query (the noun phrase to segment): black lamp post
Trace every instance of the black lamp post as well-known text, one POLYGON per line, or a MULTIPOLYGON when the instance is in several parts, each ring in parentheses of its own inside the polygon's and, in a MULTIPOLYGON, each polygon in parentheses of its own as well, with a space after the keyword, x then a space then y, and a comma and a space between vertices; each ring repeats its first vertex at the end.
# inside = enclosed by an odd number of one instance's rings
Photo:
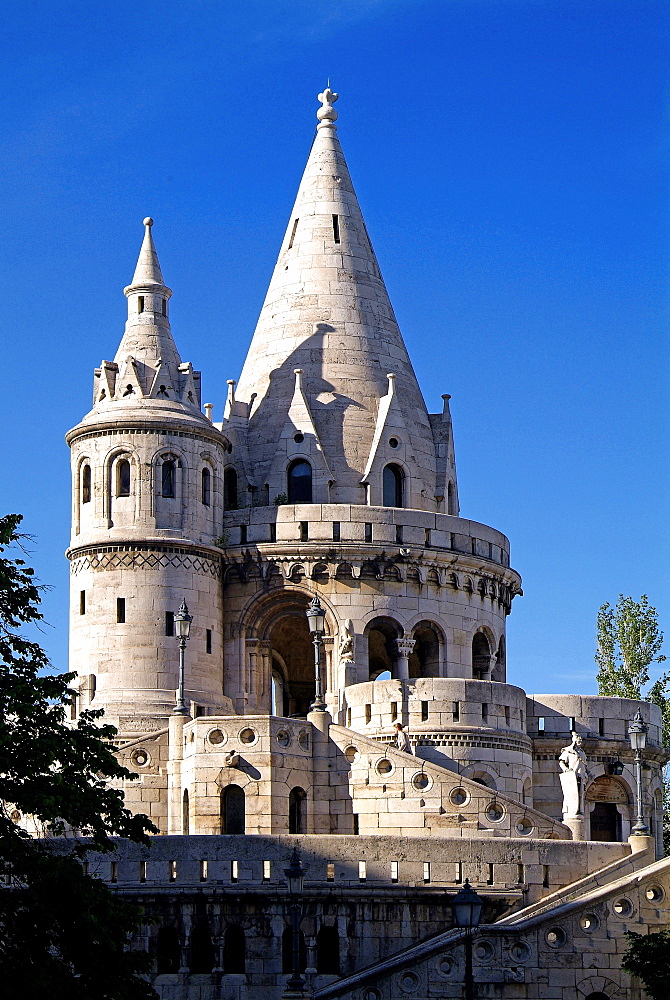
POLYGON ((189 715, 184 699, 185 677, 185 653, 186 643, 190 636, 190 628, 193 618, 189 615, 187 606, 184 599, 178 611, 174 616, 175 630, 179 645, 179 684, 177 702, 174 710, 174 714, 183 715, 189 715))
POLYGON ((472 937, 479 925, 484 901, 471 886, 467 878, 463 886, 451 901, 454 923, 456 927, 465 930, 465 1000, 474 1000, 474 986, 472 966, 472 937))
POLYGON ((631 831, 632 835, 649 836, 649 828, 644 819, 643 804, 642 775, 642 752, 646 745, 646 739, 648 728, 643 720, 639 709, 634 719, 629 725, 628 734, 631 747, 635 755, 637 798, 637 810, 636 821, 631 831))
POLYGON ((291 856, 289 867, 283 871, 287 879, 290 901, 290 906, 292 921, 292 974, 287 983, 287 988, 291 990, 300 991, 304 989, 306 983, 300 972, 300 924, 302 908, 302 898, 304 879, 307 870, 301 863, 297 847, 295 847, 291 856))
POLYGON ((315 662, 315 697, 310 707, 310 711, 322 712, 326 710, 326 706, 323 696, 321 670, 321 649, 325 625, 325 612, 319 601, 316 594, 306 612, 310 632, 313 638, 315 662))

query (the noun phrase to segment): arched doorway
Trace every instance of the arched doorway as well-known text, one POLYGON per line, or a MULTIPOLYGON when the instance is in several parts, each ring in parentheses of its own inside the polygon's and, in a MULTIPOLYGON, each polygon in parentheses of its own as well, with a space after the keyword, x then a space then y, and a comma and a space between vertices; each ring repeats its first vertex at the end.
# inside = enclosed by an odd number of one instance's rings
MULTIPOLYGON (((314 649, 305 613, 297 609, 289 612, 275 623, 270 632, 270 642, 277 679, 281 679, 281 702, 283 715, 305 717, 315 696, 315 686, 314 649), (285 673, 277 669, 277 661, 285 666, 285 673)), ((325 682, 325 667, 322 661, 322 677, 325 682)))
POLYGON ((239 785, 229 785, 221 792, 221 828, 223 834, 229 834, 240 835, 245 833, 245 792, 239 785))
POLYGON ((485 633, 480 631, 473 636, 472 643, 472 666, 473 678, 482 680, 487 679, 491 665, 491 648, 487 637, 485 633))
POLYGON ((306 793, 301 787, 294 787, 289 794, 289 834, 302 834, 307 832, 306 825, 306 793))
POLYGON ((612 842, 618 842, 622 840, 622 810, 627 811, 629 802, 628 794, 622 783, 612 776, 608 775, 602 775, 593 781, 586 790, 586 799, 590 820, 590 834, 589 839, 597 841, 612 842))
POLYGON ((409 677, 440 677, 440 638, 436 627, 430 621, 423 621, 416 626, 412 634, 415 641, 414 649, 409 657, 409 677))
POLYGON ((393 676, 396 657, 395 640, 402 637, 403 631, 399 624, 391 618, 379 617, 370 622, 366 629, 368 644, 369 680, 377 680, 388 671, 389 676, 393 676))

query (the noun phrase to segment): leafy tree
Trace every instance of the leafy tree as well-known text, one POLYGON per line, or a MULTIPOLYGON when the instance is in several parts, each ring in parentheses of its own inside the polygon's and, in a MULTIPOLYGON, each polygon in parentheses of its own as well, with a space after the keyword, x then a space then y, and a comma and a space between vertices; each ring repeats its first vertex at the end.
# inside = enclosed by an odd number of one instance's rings
POLYGON ((650 999, 651 1000, 667 1000, 670 977, 670 931, 665 930, 644 935, 633 932, 625 932, 630 945, 623 958, 622 969, 640 978, 650 999))
MULTIPOLYGON (((82 862, 88 849, 106 852, 114 850, 113 835, 148 843, 148 832, 157 832, 146 816, 132 814, 123 804, 123 792, 109 785, 109 781, 136 777, 118 763, 111 742, 117 730, 97 721, 102 712, 85 711, 75 724, 67 720, 74 693, 69 686, 76 674, 48 674, 49 660, 40 645, 19 631, 41 621, 40 592, 32 570, 20 555, 14 559, 0 554, 0 862, 4 876, 0 891, 0 980, 7 995, 18 999, 49 996, 50 1000, 147 1000, 158 996, 141 974, 149 969, 146 953, 128 951, 129 936, 140 925, 141 911, 118 896, 102 882, 86 875, 82 862), (32 838, 23 827, 28 819, 40 836, 32 838)), ((22 544, 19 514, 0 517, 0 553, 22 544)))
MULTIPOLYGON (((597 620, 597 648, 595 659, 599 669, 597 676, 599 694, 648 701, 659 706, 662 713, 662 741, 664 746, 670 746, 670 673, 664 673, 645 690, 650 681, 650 665, 663 662, 667 659, 661 652, 664 636, 659 626, 656 608, 650 605, 646 595, 642 595, 638 603, 630 596, 620 595, 614 608, 607 602, 599 609, 597 620)), ((664 842, 666 854, 670 854, 670 780, 666 769, 664 780, 664 842)))

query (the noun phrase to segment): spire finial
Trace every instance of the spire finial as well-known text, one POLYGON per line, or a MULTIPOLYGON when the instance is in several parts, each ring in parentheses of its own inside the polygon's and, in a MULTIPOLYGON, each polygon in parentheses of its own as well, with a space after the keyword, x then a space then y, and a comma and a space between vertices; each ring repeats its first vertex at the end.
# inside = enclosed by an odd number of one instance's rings
POLYGON ((154 223, 153 219, 150 217, 145 217, 143 221, 143 225, 146 227, 152 227, 154 223))
POLYGON ((321 125, 332 126, 339 115, 333 106, 338 99, 339 95, 330 89, 330 80, 328 80, 328 84, 325 90, 321 93, 317 95, 317 99, 321 102, 322 106, 317 112, 317 117, 321 125))
POLYGON ((133 279, 129 288, 138 285, 154 284, 159 285, 164 284, 159 262, 152 236, 151 229, 154 223, 152 217, 145 217, 143 221, 145 233, 133 279))

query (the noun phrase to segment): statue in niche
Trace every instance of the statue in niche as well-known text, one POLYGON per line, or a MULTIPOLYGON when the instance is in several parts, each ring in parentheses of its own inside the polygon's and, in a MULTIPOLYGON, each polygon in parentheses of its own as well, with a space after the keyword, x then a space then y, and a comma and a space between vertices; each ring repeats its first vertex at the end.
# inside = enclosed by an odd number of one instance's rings
POLYGON ((339 662, 354 662, 354 637, 353 624, 351 620, 347 619, 343 624, 340 631, 339 656, 339 662))
POLYGON ((584 812, 584 796, 587 777, 591 777, 586 756, 582 748, 582 737, 573 731, 570 745, 562 749, 558 759, 561 771, 560 776, 563 794, 563 818, 582 816, 584 812))

